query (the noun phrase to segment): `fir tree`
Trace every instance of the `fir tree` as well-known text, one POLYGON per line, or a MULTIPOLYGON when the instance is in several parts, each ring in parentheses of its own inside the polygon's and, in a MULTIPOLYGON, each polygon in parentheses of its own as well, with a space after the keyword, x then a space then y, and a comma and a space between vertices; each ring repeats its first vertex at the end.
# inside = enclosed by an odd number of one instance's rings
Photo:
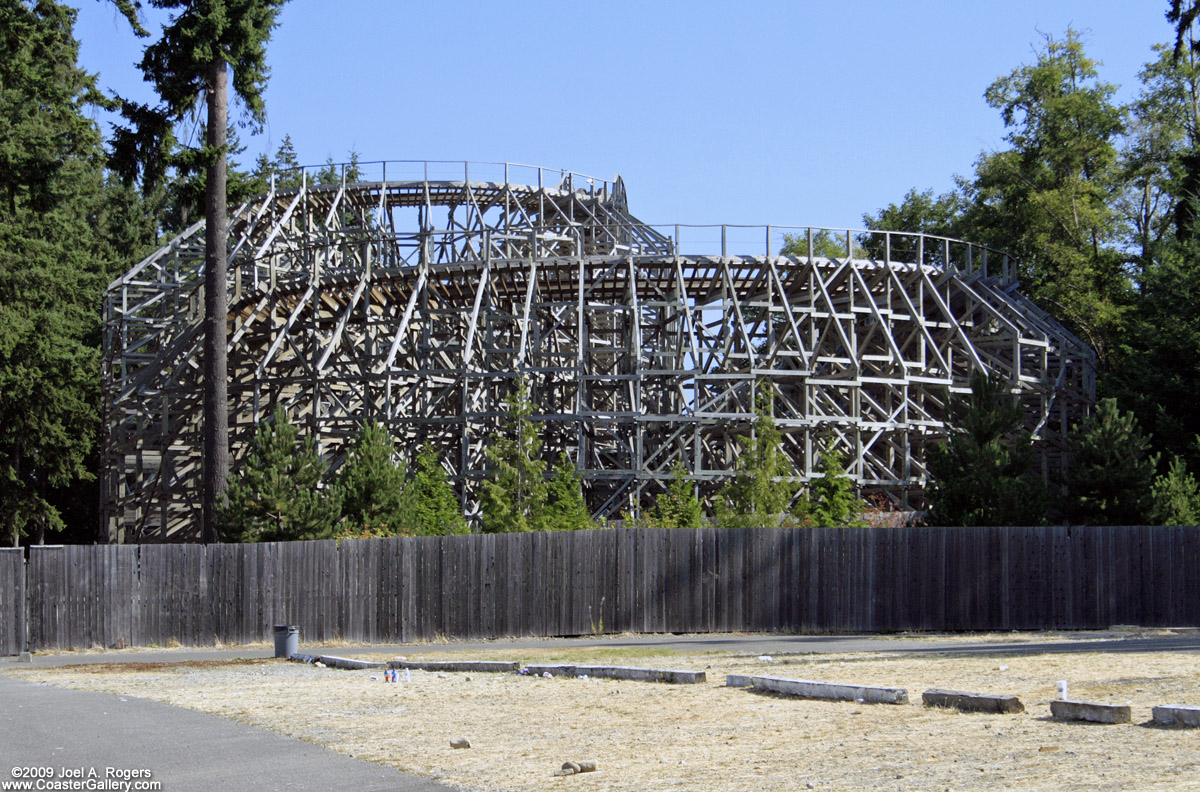
POLYGON ((790 461, 781 449, 782 435, 776 427, 772 415, 773 394, 766 387, 759 391, 756 407, 756 416, 751 434, 743 439, 743 451, 737 462, 734 477, 716 496, 714 507, 716 521, 722 527, 750 527, 777 526, 794 522, 790 508, 800 489, 792 480, 793 472, 790 461))
POLYGON ((547 486, 547 501, 541 516, 543 522, 534 530, 578 530, 592 527, 591 516, 583 497, 580 477, 565 450, 561 455, 547 486))
POLYGON ((268 158, 266 154, 260 155, 256 162, 254 178, 269 188, 272 176, 274 176, 274 186, 277 192, 300 189, 303 181, 303 171, 298 158, 296 150, 289 134, 285 134, 283 139, 273 158, 268 158))
POLYGON ((284 407, 276 408, 271 420, 260 423, 250 453, 237 477, 230 484, 227 503, 218 510, 218 524, 224 537, 230 541, 251 542, 331 538, 341 508, 336 493, 327 495, 318 488, 325 466, 316 451, 315 443, 311 437, 300 439, 298 428, 290 421, 284 407))
POLYGON ((695 495, 693 485, 687 480, 688 472, 681 459, 671 470, 672 475, 665 492, 658 495, 651 510, 649 522, 652 527, 667 528, 688 528, 693 529, 703 527, 703 508, 695 495))
POLYGON ((378 536, 401 535, 406 519, 412 519, 403 498, 406 483, 404 471, 395 462, 395 448, 391 437, 386 428, 373 421, 363 425, 358 434, 354 446, 340 470, 336 487, 340 500, 346 530, 352 533, 361 532, 365 535, 378 536))
POLYGON ((48 532, 64 528, 63 513, 70 510, 91 521, 79 537, 90 542, 95 536, 97 493, 93 484, 99 428, 99 305, 101 292, 114 272, 113 261, 145 244, 137 235, 145 227, 119 224, 121 249, 115 251, 106 235, 113 230, 103 175, 104 154, 100 132, 91 117, 95 106, 107 103, 96 90, 95 78, 77 67, 78 44, 72 35, 76 11, 53 2, 9 2, 0 3, 0 428, 0 537, 15 546, 26 533, 39 543, 48 532))
POLYGON ((343 178, 346 184, 352 184, 361 180, 362 174, 359 163, 360 155, 356 150, 350 150, 348 161, 343 165, 334 162, 332 156, 328 157, 324 166, 317 171, 313 178, 315 184, 323 186, 336 186, 342 184, 343 178))
POLYGON ((547 499, 547 486, 544 478, 545 464, 540 458, 542 443, 537 430, 530 418, 535 408, 529 397, 527 384, 523 378, 518 383, 517 391, 506 400, 508 418, 504 433, 492 437, 486 453, 490 466, 487 477, 482 483, 482 526, 485 533, 536 531, 542 524, 542 512, 547 499))
POLYGON ((1018 399, 1009 393, 1001 380, 976 371, 971 378, 971 392, 966 398, 950 397, 947 420, 950 436, 945 443, 931 447, 926 455, 930 479, 927 491, 931 506, 929 518, 933 524, 974 526, 1042 524, 1046 520, 1044 488, 1030 475, 1031 437, 1022 430, 1024 411, 1018 399))
POLYGON ((1156 478, 1152 486, 1152 496, 1154 503, 1153 522, 1157 525, 1194 526, 1200 524, 1200 487, 1180 456, 1176 456, 1172 460, 1167 473, 1156 478))
POLYGON ((813 480, 809 486, 808 500, 810 504, 809 521, 818 526, 854 526, 863 524, 859 519, 862 509, 862 502, 856 495, 853 481, 845 474, 844 457, 830 444, 826 445, 819 457, 818 470, 822 476, 813 480))
POLYGON ((1151 489, 1158 460, 1158 454, 1150 454, 1150 438, 1142 433, 1133 414, 1119 410, 1115 399, 1102 399, 1094 412, 1077 426, 1070 439, 1071 463, 1068 479, 1068 517, 1077 524, 1107 525, 1142 525, 1151 518, 1154 504, 1151 489))
MULTIPOLYGON (((1121 368, 1109 380, 1108 392, 1118 398, 1118 404, 1132 411, 1167 459, 1179 455, 1194 469, 1200 462, 1200 448, 1190 441, 1200 433, 1200 412, 1194 408, 1196 395, 1200 388, 1200 213, 1188 227, 1189 235, 1184 239, 1159 246, 1157 258, 1145 269, 1135 310, 1131 312, 1126 326, 1121 368)), ((1183 203, 1196 209, 1200 206, 1193 198, 1183 203)))
MULTIPOLYGON (((176 140, 171 129, 192 110, 199 95, 207 98, 206 142, 202 155, 185 164, 205 166, 205 215, 204 368, 203 539, 215 539, 216 509, 224 501, 229 469, 227 339, 227 72, 232 66, 233 88, 256 124, 265 120, 264 93, 268 72, 265 61, 265 48, 284 0, 149 0, 156 7, 175 11, 159 40, 146 48, 139 66, 162 100, 157 108, 123 100, 122 112, 131 125, 114 131, 113 153, 129 179, 140 173, 148 186, 159 182, 173 159, 176 140)), ((113 0, 139 36, 148 36, 138 20, 141 0, 113 0)))
POLYGON ((404 535, 440 535, 465 534, 470 531, 463 517, 461 505, 448 480, 444 469, 439 462, 436 450, 432 445, 426 445, 419 452, 412 478, 405 488, 403 500, 405 512, 401 519, 404 535))

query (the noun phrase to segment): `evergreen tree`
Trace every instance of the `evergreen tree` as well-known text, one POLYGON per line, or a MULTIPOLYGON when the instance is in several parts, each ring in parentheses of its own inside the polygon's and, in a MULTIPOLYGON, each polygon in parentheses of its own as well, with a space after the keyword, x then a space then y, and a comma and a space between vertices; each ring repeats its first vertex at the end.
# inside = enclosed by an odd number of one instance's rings
POLYGON ((592 527, 591 515, 583 498, 581 480, 567 453, 563 451, 547 485, 547 501, 542 514, 542 525, 534 530, 578 530, 592 527))
POLYGON ((330 538, 341 511, 337 493, 323 493, 319 486, 325 466, 317 453, 312 437, 299 438, 299 429, 290 421, 284 407, 276 408, 270 420, 259 424, 249 456, 244 462, 239 476, 230 483, 227 502, 217 512, 219 530, 227 540, 242 542, 279 541, 330 538))
POLYGON ((693 529, 703 527, 703 507, 695 495, 693 485, 687 480, 688 472, 681 459, 671 470, 672 476, 666 491, 658 495, 651 510, 649 522, 652 527, 667 528, 689 528, 693 529))
POLYGON ((377 422, 364 423, 357 435, 354 446, 339 472, 336 488, 340 500, 343 519, 347 530, 374 536, 400 535, 405 525, 412 517, 403 497, 406 484, 404 471, 395 462, 395 451, 392 439, 386 428, 377 422))
POLYGON ((542 443, 537 430, 530 418, 535 408, 529 397, 527 384, 522 377, 515 392, 506 401, 508 416, 504 433, 493 436, 486 452, 491 468, 481 486, 483 532, 494 533, 538 530, 542 524, 542 514, 547 498, 547 485, 544 478, 545 464, 540 458, 542 443))
MULTIPOLYGON (((195 222, 203 218, 203 209, 207 188, 207 174, 204 166, 204 151, 200 149, 183 149, 172 158, 178 169, 177 175, 163 186, 162 226, 165 231, 173 233, 182 232, 195 222)), ((231 123, 227 128, 226 188, 229 203, 236 207, 252 197, 266 192, 269 185, 256 173, 243 171, 235 158, 246 150, 241 144, 236 125, 231 123)))
POLYGON ((359 164, 360 155, 356 150, 350 150, 348 162, 343 166, 334 162, 332 156, 328 157, 325 165, 316 173, 314 180, 316 184, 325 186, 340 185, 344 177, 346 184, 352 184, 361 180, 362 174, 359 164))
POLYGON ((1200 107, 1192 98, 1200 96, 1200 55, 1190 48, 1176 59, 1169 46, 1155 46, 1158 59, 1146 65, 1140 73, 1143 88, 1130 106, 1125 145, 1120 162, 1123 184, 1115 202, 1127 229, 1126 247, 1130 252, 1131 274, 1140 282, 1146 271, 1163 253, 1163 247, 1170 244, 1173 235, 1182 240, 1190 234, 1193 216, 1189 195, 1194 195, 1200 178, 1196 151, 1200 143, 1200 107))
POLYGON ((1156 478, 1152 486, 1152 497, 1154 502, 1153 523, 1157 525, 1193 526, 1200 525, 1200 487, 1180 456, 1175 456, 1172 461, 1167 473, 1156 478))
MULTIPOLYGON (((64 510, 90 520, 75 536, 94 540, 98 498, 93 484, 99 423, 99 301, 118 255, 107 236, 120 203, 108 209, 102 140, 89 108, 106 103, 96 90, 94 77, 77 67, 78 44, 72 36, 76 11, 50 1, 0 1, 0 407, 0 540, 16 545, 26 533, 39 543, 48 532, 64 529, 64 510)), ((121 229, 119 256, 141 248, 137 225, 121 229)))
POLYGON ((303 172, 293 143, 289 134, 285 135, 273 158, 269 158, 264 154, 258 157, 253 175, 257 181, 269 187, 273 174, 275 189, 280 192, 299 189, 303 180, 303 172))
POLYGON ((772 415, 773 395, 767 387, 760 389, 757 399, 755 421, 751 434, 743 438, 743 452, 737 460, 734 477, 718 493, 714 502, 715 521, 722 527, 754 527, 786 525, 795 521, 792 509, 804 509, 807 505, 802 497, 795 508, 792 504, 799 491, 799 486, 793 482, 793 472, 790 461, 781 449, 782 435, 776 427, 772 415))
MULTIPOLYGON (((1119 369, 1106 381, 1107 391, 1136 416, 1139 424, 1152 433, 1156 446, 1169 457, 1180 456, 1193 468, 1200 463, 1200 454, 1190 439, 1200 434, 1200 412, 1194 408, 1196 395, 1200 390, 1200 234, 1163 245, 1144 273, 1142 287, 1125 331, 1119 369)), ((1200 219, 1194 219, 1193 226, 1200 230, 1200 219)))
MULTIPOLYGON (((262 97, 268 73, 264 50, 284 0, 149 0, 156 7, 175 11, 161 38, 145 50, 140 67, 162 100, 158 108, 122 101, 122 112, 132 126, 115 130, 113 151, 130 178, 140 172, 149 185, 159 182, 171 160, 176 141, 171 128, 193 109, 198 95, 207 97, 206 143, 202 158, 206 189, 204 212, 206 223, 204 350, 204 448, 203 539, 215 539, 216 509, 224 500, 229 468, 227 341, 227 71, 233 67, 233 88, 255 122, 261 124, 266 114, 262 97)), ((113 0, 139 36, 148 36, 137 19, 141 0, 113 0)))
POLYGON ((1175 46, 1155 48, 1160 54, 1159 62, 1148 65, 1141 75, 1144 87, 1142 96, 1135 105, 1139 118, 1145 119, 1144 127, 1149 133, 1142 136, 1136 149, 1142 160, 1151 160, 1150 171, 1164 170, 1170 183, 1171 213, 1177 239, 1184 241, 1193 236, 1197 215, 1195 199, 1200 197, 1200 40, 1195 31, 1200 5, 1192 0, 1173 0, 1166 18, 1174 24, 1176 31, 1175 46))
POLYGON ((1151 520, 1154 504, 1151 490, 1159 455, 1150 453, 1150 438, 1142 433, 1133 414, 1119 410, 1115 398, 1100 400, 1095 412, 1082 421, 1075 429, 1070 438, 1071 466, 1068 482, 1069 492, 1067 516, 1077 524, 1104 525, 1139 525, 1151 520))
POLYGON ((930 522, 939 525, 986 526, 995 525, 1039 525, 1046 521, 1046 500, 1044 488, 1030 473, 1031 437, 1021 429, 1025 413, 1018 399, 1008 392, 1002 380, 977 372, 971 377, 971 393, 965 398, 950 396, 947 419, 949 437, 945 443, 931 447, 926 454, 930 480, 926 490, 930 503, 930 522))
POLYGON ((1124 127, 1124 109, 1113 102, 1114 87, 1099 80, 1095 62, 1087 57, 1077 33, 1070 29, 1063 40, 1048 37, 1035 62, 996 80, 984 94, 989 104, 999 111, 1008 130, 1009 150, 981 155, 973 181, 962 183, 969 205, 962 228, 969 238, 1012 254, 1020 264, 1022 284, 1033 300, 1081 336, 1095 349, 1104 367, 1109 361, 1110 344, 1131 291, 1123 253, 1115 247, 1122 235, 1121 219, 1113 203, 1122 177, 1116 144, 1124 127))
POLYGON ((436 450, 432 445, 425 445, 419 452, 412 478, 405 488, 403 500, 405 512, 401 520, 404 535, 448 535, 469 533, 468 527, 463 517, 462 507, 449 482, 444 469, 439 462, 436 450))
POLYGON ((821 452, 818 462, 818 471, 823 475, 813 480, 809 486, 808 499, 811 505, 808 517, 812 524, 819 526, 861 526, 862 501, 856 496, 854 482, 845 474, 845 463, 843 455, 833 447, 831 443, 827 443, 821 452))

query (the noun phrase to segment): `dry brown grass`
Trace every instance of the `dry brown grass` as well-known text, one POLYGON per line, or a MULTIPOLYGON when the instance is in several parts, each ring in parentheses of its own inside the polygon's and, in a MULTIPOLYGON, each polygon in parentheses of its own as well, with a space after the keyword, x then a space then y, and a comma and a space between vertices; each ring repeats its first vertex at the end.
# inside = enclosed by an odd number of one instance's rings
POLYGON ((899 654, 789 656, 767 660, 723 654, 683 655, 660 649, 589 649, 425 653, 421 659, 518 659, 528 663, 555 661, 707 670, 709 683, 689 686, 507 675, 412 673, 411 681, 391 685, 370 678, 380 672, 335 670, 279 661, 241 663, 129 664, 9 671, 17 676, 71 687, 145 697, 236 719, 471 790, 543 790, 553 783, 583 790, 780 790, 812 787, 821 790, 1049 790, 1200 789, 1200 733, 1143 727, 1156 703, 1200 703, 1198 655, 1183 653, 1088 653, 998 657, 899 654), (726 672, 907 687, 914 703, 900 706, 809 701, 771 697, 723 687, 726 672), (1133 705, 1135 725, 1103 726, 1049 721, 1048 706, 1058 679, 1069 679, 1073 698, 1133 705), (1027 713, 997 717, 921 707, 920 693, 929 686, 1020 695, 1027 713), (599 772, 559 779, 551 775, 565 760, 597 759, 599 772), (452 750, 448 742, 459 735, 471 738, 471 750, 452 750))

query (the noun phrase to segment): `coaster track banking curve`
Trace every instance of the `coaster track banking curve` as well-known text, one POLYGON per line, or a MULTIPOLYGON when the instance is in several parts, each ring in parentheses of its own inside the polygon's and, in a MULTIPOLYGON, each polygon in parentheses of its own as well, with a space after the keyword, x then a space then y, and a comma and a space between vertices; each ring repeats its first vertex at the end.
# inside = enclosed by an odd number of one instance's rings
MULTIPOLYGON (((590 508, 601 518, 637 513, 662 487, 680 460, 703 496, 711 495, 731 472, 760 387, 774 390, 774 416, 799 477, 810 479, 823 438, 839 444, 861 489, 920 505, 926 445, 945 436, 945 389, 962 392, 973 369, 999 373, 1023 399, 1044 470, 1060 465, 1065 429, 1094 399, 1094 354, 1020 293, 1013 263, 1001 254, 955 240, 911 234, 755 227, 648 226, 629 214, 623 183, 510 164, 393 162, 373 164, 376 180, 311 186, 307 173, 292 174, 300 186, 268 192, 237 209, 229 224, 229 349, 231 437, 235 471, 259 422, 281 402, 317 442, 333 473, 364 418, 383 421, 407 456, 427 441, 438 445, 468 514, 478 513, 474 484, 484 475, 486 440, 502 423, 505 397, 526 376, 550 456, 565 449, 578 464, 590 508), (778 255, 785 232, 800 255, 778 255)), ((103 520, 110 541, 177 541, 199 538, 203 227, 199 222, 112 284, 104 299, 103 520)))

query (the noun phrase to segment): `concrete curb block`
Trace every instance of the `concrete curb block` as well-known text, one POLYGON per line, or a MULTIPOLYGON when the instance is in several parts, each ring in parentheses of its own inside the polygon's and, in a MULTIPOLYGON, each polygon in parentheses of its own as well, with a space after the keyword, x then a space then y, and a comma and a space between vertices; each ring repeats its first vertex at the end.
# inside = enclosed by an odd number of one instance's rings
POLYGON ((1200 706, 1178 705, 1162 705, 1153 707, 1152 712, 1154 725, 1173 727, 1194 728, 1200 727, 1200 706))
POLYGON ((828 683, 806 680, 797 680, 772 677, 754 676, 750 679, 755 690, 771 692, 810 699, 860 701, 870 703, 907 704, 908 700, 907 690, 903 688, 852 685, 828 683))
POLYGON ((1129 705, 1114 705, 1068 700, 1052 700, 1050 704, 1051 713, 1054 718, 1061 720, 1082 721, 1106 724, 1131 723, 1131 714, 1129 705))
POLYGON ((563 665, 531 665, 524 668, 531 675, 541 676, 548 673, 553 676, 608 678, 621 680, 655 682, 674 684, 697 684, 706 682, 705 671, 687 671, 609 666, 563 665))
POLYGON ((1025 707, 1016 696, 983 694, 939 689, 928 689, 922 695, 924 706, 933 706, 956 709, 960 711, 998 714, 1021 713, 1025 711, 1025 707))
POLYGON ((352 670, 383 668, 383 663, 366 661, 327 655, 316 655, 294 654, 288 659, 294 661, 308 663, 320 662, 327 666, 341 669, 352 670))
MULTIPOLYGON (((402 661, 374 662, 327 655, 294 654, 289 659, 296 662, 312 663, 320 662, 329 667, 352 670, 389 668, 443 672, 513 673, 519 669, 519 662, 501 661, 402 661)), ((656 682, 675 684, 693 684, 706 682, 705 671, 686 671, 609 666, 563 665, 536 665, 525 668, 529 674, 539 676, 548 673, 553 676, 609 678, 622 680, 656 682)))
POLYGON ((397 669, 420 670, 434 672, 465 672, 488 673, 516 673, 520 663, 513 661, 402 661, 393 660, 386 663, 387 668, 397 669))
POLYGON ((728 687, 750 687, 753 685, 751 676, 747 675, 739 675, 727 674, 725 684, 728 687))

